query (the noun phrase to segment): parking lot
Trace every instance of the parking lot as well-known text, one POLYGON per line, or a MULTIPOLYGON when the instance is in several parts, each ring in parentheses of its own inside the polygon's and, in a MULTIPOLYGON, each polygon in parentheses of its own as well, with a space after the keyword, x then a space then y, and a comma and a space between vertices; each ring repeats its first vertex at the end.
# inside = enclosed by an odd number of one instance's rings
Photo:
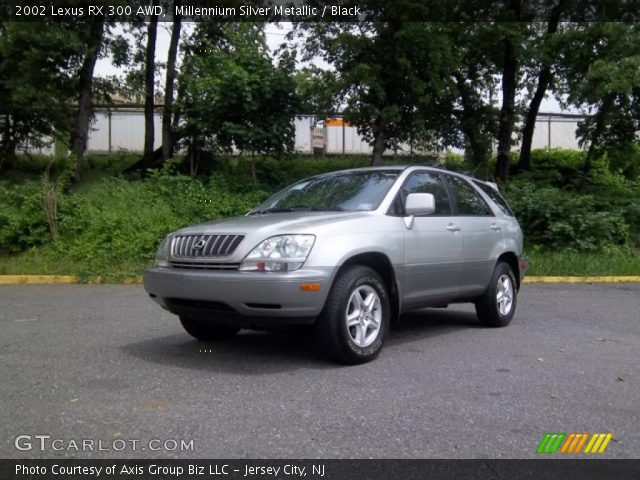
POLYGON ((350 368, 330 364, 316 350, 313 338, 302 333, 243 332, 232 340, 201 344, 184 333, 175 317, 150 302, 141 286, 76 285, 0 287, 0 363, 2 440, 1 458, 59 457, 98 458, 168 457, 237 458, 534 458, 541 439, 548 432, 613 432, 614 436, 602 458, 640 458, 640 284, 524 285, 516 317, 507 329, 480 328, 470 305, 430 309, 406 315, 390 337, 380 357, 375 362, 350 368), (34 440, 30 449, 16 449, 16 436, 51 435, 59 449, 43 448, 34 440), (70 441, 99 440, 104 447, 126 444, 123 450, 69 449, 70 441), (192 442, 192 450, 176 448, 166 440, 192 442), (160 449, 149 449, 152 439, 160 449))

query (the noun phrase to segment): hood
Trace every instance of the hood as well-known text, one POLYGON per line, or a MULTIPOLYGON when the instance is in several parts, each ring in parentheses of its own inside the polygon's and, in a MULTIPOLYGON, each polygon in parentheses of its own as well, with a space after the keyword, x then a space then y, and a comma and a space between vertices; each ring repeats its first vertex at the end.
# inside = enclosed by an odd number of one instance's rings
POLYGON ((233 217, 228 219, 204 223, 180 229, 176 234, 239 234, 252 235, 257 234, 265 237, 278 234, 301 233, 319 233, 330 225, 331 229, 340 228, 340 224, 372 216, 373 212, 358 211, 354 212, 304 212, 286 212, 257 214, 246 216, 233 217))

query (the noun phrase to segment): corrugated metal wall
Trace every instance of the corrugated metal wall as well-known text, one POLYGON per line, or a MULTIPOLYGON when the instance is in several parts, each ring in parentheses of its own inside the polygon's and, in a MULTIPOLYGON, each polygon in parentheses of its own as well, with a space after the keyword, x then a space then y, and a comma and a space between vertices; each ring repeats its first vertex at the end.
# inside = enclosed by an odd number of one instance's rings
MULTIPOLYGON (((139 153, 143 151, 144 139, 144 112, 140 109, 119 110, 115 109, 110 112, 102 110, 96 112, 91 127, 88 142, 87 153, 105 153, 123 151, 139 153)), ((316 128, 316 137, 314 142, 313 131, 317 118, 312 115, 301 115, 294 118, 295 134, 295 152, 313 154, 315 142, 315 151, 322 150, 322 138, 317 138, 317 132, 324 130, 324 152, 328 154, 372 154, 372 148, 358 133, 356 128, 345 123, 339 118, 327 121, 323 129, 316 128)), ((579 145, 575 133, 580 117, 549 114, 540 114, 536 123, 532 148, 555 148, 578 149, 579 145)), ((161 112, 155 113, 155 137, 154 148, 159 148, 161 144, 161 112)), ((29 152, 51 155, 55 152, 52 146, 41 148, 29 148, 29 152)), ((413 152, 409 145, 402 145, 397 152, 388 151, 387 154, 409 154, 413 152)), ((514 150, 520 146, 515 145, 514 150)))

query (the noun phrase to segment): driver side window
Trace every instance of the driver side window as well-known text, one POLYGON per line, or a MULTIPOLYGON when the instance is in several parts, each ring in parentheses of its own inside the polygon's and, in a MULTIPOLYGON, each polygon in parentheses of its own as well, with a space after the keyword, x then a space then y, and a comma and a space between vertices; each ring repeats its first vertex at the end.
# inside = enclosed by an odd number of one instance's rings
POLYGON ((417 172, 410 176, 399 193, 393 206, 394 213, 404 215, 404 203, 407 196, 411 193, 429 193, 434 195, 436 209, 434 215, 446 216, 451 215, 451 209, 446 188, 440 175, 430 172, 417 172))

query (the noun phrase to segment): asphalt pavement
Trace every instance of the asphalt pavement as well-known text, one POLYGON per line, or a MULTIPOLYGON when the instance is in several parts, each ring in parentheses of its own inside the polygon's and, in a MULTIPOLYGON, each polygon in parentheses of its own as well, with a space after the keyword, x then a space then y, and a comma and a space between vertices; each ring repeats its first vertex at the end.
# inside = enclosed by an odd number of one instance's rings
POLYGON ((302 333, 277 334, 244 331, 232 340, 200 344, 184 333, 175 317, 151 303, 140 286, 78 285, 21 285, 0 286, 0 458, 438 458, 535 458, 537 446, 547 432, 613 432, 613 440, 598 458, 640 458, 640 284, 524 285, 515 319, 507 329, 480 328, 471 306, 452 306, 447 309, 428 309, 407 315, 392 332, 380 357, 372 363, 351 367, 333 365, 318 354, 312 337, 302 333))

